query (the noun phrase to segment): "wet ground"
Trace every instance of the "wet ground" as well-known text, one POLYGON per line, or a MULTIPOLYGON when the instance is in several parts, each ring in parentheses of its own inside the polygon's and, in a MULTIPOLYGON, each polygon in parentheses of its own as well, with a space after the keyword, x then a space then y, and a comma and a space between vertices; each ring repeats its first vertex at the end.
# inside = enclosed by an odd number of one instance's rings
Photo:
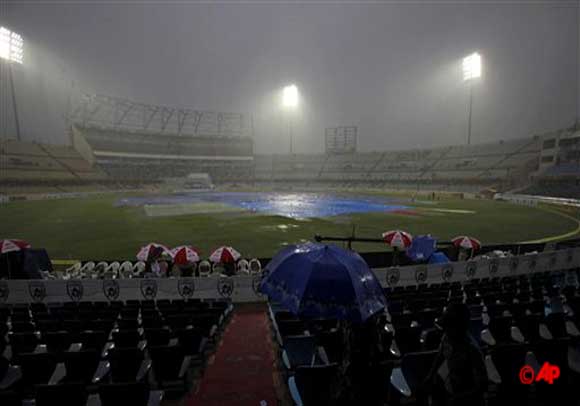
POLYGON ((368 197, 347 197, 330 194, 310 193, 273 193, 249 192, 245 193, 233 192, 200 192, 196 193, 176 194, 160 196, 134 197, 119 199, 114 205, 119 206, 170 205, 184 204, 207 203, 225 204, 232 207, 241 208, 253 212, 296 218, 326 217, 346 214, 376 212, 392 212, 405 210, 409 208, 398 201, 390 201, 384 198, 368 197))

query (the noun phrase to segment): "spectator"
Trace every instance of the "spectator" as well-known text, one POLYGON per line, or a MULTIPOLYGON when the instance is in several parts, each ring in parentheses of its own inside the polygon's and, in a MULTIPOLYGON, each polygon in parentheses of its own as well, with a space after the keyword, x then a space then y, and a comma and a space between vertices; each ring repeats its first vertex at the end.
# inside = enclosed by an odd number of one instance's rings
POLYGON ((236 263, 234 262, 227 262, 223 264, 224 269, 223 274, 227 276, 234 276, 236 273, 236 263))
POLYGON ((181 277, 186 277, 199 276, 199 273, 196 266, 195 269, 195 276, 194 273, 194 264, 177 265, 177 264, 173 266, 179 268, 179 273, 181 277))
POLYGON ((343 329, 345 338, 343 367, 344 381, 342 385, 345 389, 342 395, 349 397, 349 403, 363 404, 368 406, 382 404, 384 403, 383 394, 383 387, 375 381, 380 364, 385 358, 385 350, 383 343, 384 321, 381 314, 375 314, 363 323, 343 323, 343 329))
POLYGON ((476 406, 484 404, 484 393, 487 388, 487 375, 482 353, 478 345, 469 333, 469 327, 470 315, 468 307, 464 304, 452 304, 446 309, 439 324, 444 332, 436 359, 424 383, 423 392, 432 396, 432 405, 456 406, 463 405, 476 406))
POLYGON ((156 247, 150 254, 146 261, 145 266, 144 277, 161 277, 161 269, 159 264, 159 260, 163 251, 162 247, 156 247))

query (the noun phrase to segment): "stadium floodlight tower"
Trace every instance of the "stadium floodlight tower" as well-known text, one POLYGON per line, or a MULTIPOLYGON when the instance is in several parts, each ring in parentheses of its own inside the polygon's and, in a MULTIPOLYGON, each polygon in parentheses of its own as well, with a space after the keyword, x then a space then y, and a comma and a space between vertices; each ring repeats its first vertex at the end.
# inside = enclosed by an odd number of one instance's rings
POLYGON ((8 77, 10 84, 11 94, 14 113, 15 127, 17 139, 21 139, 19 118, 12 70, 12 64, 23 64, 23 38, 18 34, 5 28, 0 26, 0 59, 2 63, 6 63, 8 66, 8 77))
POLYGON ((288 123, 288 129, 290 141, 290 154, 293 154, 293 129, 292 116, 298 108, 299 102, 299 94, 297 86, 293 84, 284 87, 282 91, 282 107, 286 112, 288 123))
POLYGON ((463 58, 463 80, 469 83, 469 103, 468 124, 468 128, 467 145, 470 145, 471 141, 472 123, 473 90, 473 82, 481 77, 482 73, 482 64, 481 55, 476 52, 463 58))

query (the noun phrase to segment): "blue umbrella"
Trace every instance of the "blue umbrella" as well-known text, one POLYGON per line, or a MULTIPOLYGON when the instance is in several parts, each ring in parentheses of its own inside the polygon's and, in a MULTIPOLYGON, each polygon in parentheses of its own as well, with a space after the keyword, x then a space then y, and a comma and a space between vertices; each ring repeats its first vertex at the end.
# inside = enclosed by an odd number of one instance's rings
POLYGON ((299 245, 290 246, 280 251, 265 268, 265 275, 260 285, 260 291, 268 296, 270 300, 276 301, 296 315, 308 318, 335 318, 361 322, 385 308, 385 298, 379 282, 364 260, 357 253, 345 250, 336 246, 316 243, 307 243, 299 245))
POLYGON ((413 238, 411 245, 407 251, 407 255, 412 261, 416 262, 427 261, 430 257, 436 250, 436 240, 428 234, 423 236, 417 236, 413 238))

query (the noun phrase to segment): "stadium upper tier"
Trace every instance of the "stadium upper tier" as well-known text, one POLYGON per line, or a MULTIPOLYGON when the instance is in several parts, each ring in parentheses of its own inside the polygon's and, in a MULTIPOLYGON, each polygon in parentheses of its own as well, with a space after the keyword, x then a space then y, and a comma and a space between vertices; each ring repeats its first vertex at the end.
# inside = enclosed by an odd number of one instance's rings
POLYGON ((118 130, 76 126, 73 130, 76 143, 83 146, 88 146, 90 157, 110 178, 134 181, 184 177, 192 173, 208 173, 215 182, 226 182, 252 178, 253 142, 251 137, 201 136, 186 136, 155 134, 150 132, 118 130))
POLYGON ((172 155, 181 159, 208 159, 215 160, 220 158, 234 160, 251 159, 253 152, 253 141, 251 137, 199 136, 169 135, 140 131, 130 132, 126 130, 121 131, 91 127, 77 127, 76 130, 81 132, 85 139, 91 147, 96 157, 120 157, 147 158, 158 157, 162 159, 172 155))

